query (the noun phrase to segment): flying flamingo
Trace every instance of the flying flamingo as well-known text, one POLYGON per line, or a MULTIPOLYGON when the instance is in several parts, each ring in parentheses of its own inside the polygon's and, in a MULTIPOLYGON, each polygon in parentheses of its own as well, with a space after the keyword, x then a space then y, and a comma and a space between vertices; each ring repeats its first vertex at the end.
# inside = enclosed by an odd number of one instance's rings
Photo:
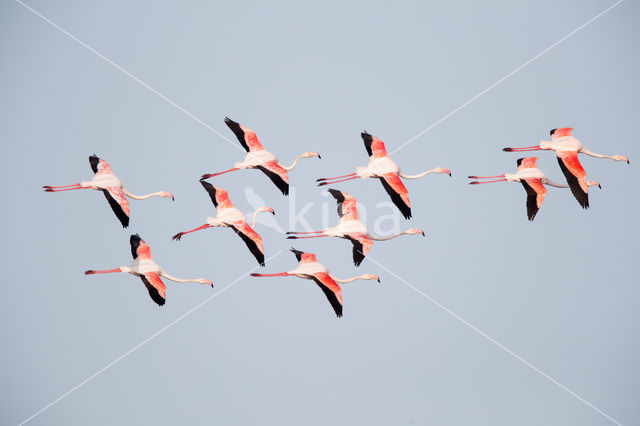
POLYGON ((370 157, 370 163, 365 167, 358 166, 355 173, 351 173, 347 175, 329 178, 323 178, 317 179, 318 186, 327 185, 359 178, 379 178, 383 186, 393 202, 398 208, 406 219, 411 218, 411 207, 407 189, 403 184, 400 178, 409 179, 416 179, 431 173, 445 173, 451 176, 451 171, 443 167, 439 167, 414 175, 408 175, 403 173, 395 162, 388 155, 384 143, 376 137, 371 135, 365 131, 361 135, 363 139, 366 150, 370 157))
POLYGON ((56 192, 80 189, 92 189, 102 191, 114 212, 124 228, 128 227, 130 214, 129 203, 125 195, 133 199, 141 200, 156 196, 161 197, 167 197, 174 200, 174 196, 170 192, 162 191, 148 194, 141 196, 135 195, 129 192, 121 181, 114 174, 109 163, 93 154, 88 158, 92 169, 95 174, 91 181, 82 181, 73 185, 59 186, 43 186, 46 192, 56 192))
POLYGON ((194 282, 213 286, 212 282, 203 278, 193 279, 182 279, 174 277, 166 273, 152 258, 149 245, 137 234, 133 234, 130 238, 131 251, 135 261, 129 266, 123 266, 109 270, 86 270, 84 275, 107 273, 121 272, 139 276, 146 287, 152 300, 160 306, 165 305, 166 295, 166 285, 162 282, 161 276, 175 282, 194 282))
MULTIPOLYGON (((480 184, 507 181, 520 182, 523 186, 527 194, 527 199, 526 203, 527 209, 527 216, 530 221, 533 221, 538 211, 541 207, 547 191, 544 185, 554 186, 560 188, 568 188, 568 186, 555 183, 548 179, 544 173, 537 168, 537 164, 538 157, 527 157, 516 160, 518 166, 516 174, 506 174, 494 176, 469 176, 469 178, 474 179, 501 178, 500 179, 482 182, 474 181, 469 184, 480 184)), ((597 186, 601 188, 600 183, 593 181, 587 181, 587 186, 597 186)))
POLYGON ((336 283, 348 283, 358 279, 369 280, 375 279, 380 282, 378 275, 366 274, 346 279, 341 279, 337 278, 330 273, 328 269, 317 261, 315 254, 299 251, 292 248, 291 250, 295 255, 299 263, 297 268, 293 270, 285 272, 272 274, 266 274, 252 273, 251 276, 260 277, 295 276, 300 278, 313 280, 322 290, 335 311, 337 317, 342 317, 343 304, 340 286, 336 283))
POLYGON ((568 127, 564 128, 551 129, 550 134, 553 141, 541 141, 539 145, 521 148, 504 148, 503 151, 512 152, 518 152, 540 150, 551 150, 555 151, 561 169, 574 196, 581 206, 585 209, 589 207, 588 192, 588 187, 586 177, 586 173, 579 161, 578 157, 578 153, 582 153, 593 157, 602 158, 608 158, 617 161, 625 161, 629 164, 628 158, 621 155, 603 155, 594 153, 588 150, 581 144, 579 140, 572 135, 573 128, 568 127))
POLYGON ((373 240, 380 241, 389 240, 405 234, 412 235, 420 234, 424 236, 424 232, 420 229, 412 228, 400 233, 383 237, 372 235, 360 221, 357 209, 357 200, 347 193, 333 189, 329 189, 330 194, 337 200, 337 209, 339 217, 339 224, 335 227, 319 231, 303 232, 287 232, 287 234, 298 234, 286 238, 291 239, 299 239, 331 236, 350 240, 353 245, 353 261, 355 266, 359 266, 369 251, 373 243, 373 240), (311 236, 296 236, 301 234, 320 234, 311 236))
POLYGON ((180 240, 183 235, 189 233, 211 227, 230 227, 240 236, 261 266, 265 266, 264 259, 264 251, 262 239, 254 230, 256 223, 256 217, 259 212, 268 212, 275 214, 273 209, 269 207, 263 206, 257 209, 253 215, 253 222, 250 227, 246 220, 246 217, 240 210, 236 209, 230 200, 228 192, 207 182, 200 180, 200 182, 208 193, 217 211, 217 217, 207 217, 207 223, 192 230, 178 233, 171 238, 174 240, 180 240))
POLYGON ((266 150, 258 139, 257 134, 245 126, 225 117, 225 122, 229 128, 233 131, 241 144, 248 153, 245 157, 244 161, 235 163, 234 167, 228 170, 217 173, 203 175, 201 179, 205 179, 241 169, 247 169, 256 168, 264 172, 281 191, 284 195, 288 195, 289 191, 289 180, 287 171, 292 170, 301 158, 317 157, 321 158, 317 152, 306 152, 298 156, 290 166, 286 166, 280 163, 277 157, 266 150))

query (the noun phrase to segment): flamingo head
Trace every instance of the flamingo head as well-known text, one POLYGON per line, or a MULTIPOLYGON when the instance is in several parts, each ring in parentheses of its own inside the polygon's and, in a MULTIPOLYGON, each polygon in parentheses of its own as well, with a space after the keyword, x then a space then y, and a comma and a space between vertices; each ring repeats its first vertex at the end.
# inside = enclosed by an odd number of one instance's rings
POLYGON ((317 157, 320 159, 322 158, 318 152, 306 152, 302 154, 303 159, 304 158, 317 157))
POLYGON ((627 157, 620 155, 615 155, 611 157, 616 161, 624 161, 630 164, 629 159, 627 157))
POLYGON ((379 276, 372 274, 364 274, 362 278, 368 280, 372 280, 374 279, 380 283, 380 279, 379 276))
POLYGON ((164 191, 161 191, 160 194, 161 197, 165 197, 170 198, 173 200, 171 201, 175 201, 174 195, 172 193, 164 191))
POLYGON ((275 215, 274 209, 270 207, 264 206, 263 206, 259 208, 258 211, 263 212, 268 212, 274 215, 275 215))
POLYGON ((425 236, 425 234, 423 230, 416 228, 410 228, 412 229, 408 229, 405 233, 411 235, 418 234, 422 234, 420 235, 425 236))
POLYGON ((451 178, 451 172, 449 169, 441 167, 437 167, 434 171, 436 172, 434 173, 441 173, 448 174, 451 178))
POLYGON ((587 185, 588 187, 592 186, 596 186, 601 189, 602 188, 599 182, 597 181, 587 181, 587 185))
POLYGON ((213 285, 212 281, 202 278, 200 278, 196 280, 196 281, 201 284, 210 285, 213 289, 213 285))

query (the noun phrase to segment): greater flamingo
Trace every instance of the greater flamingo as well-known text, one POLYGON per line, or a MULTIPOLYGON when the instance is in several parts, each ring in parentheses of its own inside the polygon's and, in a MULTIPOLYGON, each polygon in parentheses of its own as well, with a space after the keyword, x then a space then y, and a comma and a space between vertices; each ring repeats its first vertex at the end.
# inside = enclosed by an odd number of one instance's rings
POLYGON ((379 276, 371 274, 366 274, 346 279, 340 279, 332 275, 327 268, 317 261, 315 254, 299 251, 292 248, 291 250, 295 255, 299 263, 297 268, 293 270, 280 273, 266 274, 252 273, 251 276, 256 277, 296 276, 300 278, 313 280, 322 290, 335 311, 337 317, 342 317, 343 303, 340 286, 336 283, 348 283, 359 279, 368 280, 374 279, 380 282, 379 276))
POLYGON ((172 281, 181 283, 188 282, 194 282, 213 286, 212 282, 203 278, 193 279, 182 279, 174 277, 166 273, 152 258, 149 245, 137 234, 133 234, 130 238, 130 244, 134 262, 130 265, 108 270, 86 270, 84 275, 121 272, 139 276, 146 287, 152 300, 160 306, 165 305, 166 295, 166 287, 161 278, 161 276, 172 281))
POLYGON ((357 200, 347 193, 333 189, 329 189, 330 194, 337 200, 337 210, 339 217, 339 224, 335 227, 319 231, 303 232, 287 232, 287 234, 298 234, 287 237, 289 239, 296 239, 313 238, 331 236, 350 240, 353 245, 353 261, 355 266, 359 266, 369 251, 372 245, 374 240, 379 241, 389 240, 405 234, 410 235, 425 235, 422 229, 412 228, 400 233, 383 237, 376 236, 370 233, 362 223, 359 218, 357 207, 357 200), (311 236, 296 236, 301 234, 320 234, 311 236))
MULTIPOLYGON (((537 163, 538 157, 525 157, 517 160, 517 172, 514 174, 507 173, 502 175, 492 176, 468 176, 472 179, 477 179, 500 178, 500 179, 482 182, 474 181, 469 184, 480 184, 507 181, 514 182, 520 182, 526 191, 527 195, 527 199, 526 203, 527 209, 527 216, 530 221, 533 221, 538 211, 541 207, 547 191, 544 185, 554 186, 560 188, 568 188, 568 186, 555 183, 548 179, 544 173, 537 167, 537 163)), ((587 181, 587 186, 597 186, 601 188, 600 183, 593 181, 587 181)))
POLYGON ((207 223, 192 230, 178 233, 171 238, 174 240, 180 240, 183 235, 189 233, 211 227, 229 227, 235 231, 243 240, 260 265, 264 267, 264 251, 262 239, 254 230, 256 223, 256 217, 259 212, 267 212, 275 214, 273 209, 269 207, 263 206, 257 209, 253 215, 253 222, 251 226, 247 223, 245 215, 232 204, 229 197, 228 192, 207 182, 201 180, 200 182, 208 193, 217 211, 217 217, 207 217, 207 223))
POLYGON ((574 196, 581 206, 585 209, 589 207, 588 188, 586 177, 586 173, 579 161, 578 157, 578 153, 582 153, 597 158, 608 158, 617 161, 625 161, 629 164, 628 158, 621 155, 603 155, 594 153, 588 150, 581 144, 579 140, 572 135, 573 128, 568 127, 564 128, 551 129, 550 134, 553 141, 541 141, 539 145, 520 148, 504 148, 503 151, 512 152, 519 152, 539 150, 551 150, 555 151, 561 169, 574 196))
POLYGON ((245 157, 244 161, 235 163, 234 167, 228 170, 222 172, 202 175, 202 179, 205 179, 241 169, 249 169, 256 168, 264 172, 281 191, 284 195, 288 195, 289 191, 289 180, 287 171, 292 170, 301 158, 317 157, 321 158, 317 152, 305 152, 297 157, 290 166, 286 166, 280 163, 277 157, 265 149, 254 132, 243 125, 225 117, 225 122, 229 128, 233 131, 241 144, 248 153, 245 157))
POLYGON ((127 196, 133 199, 140 200, 156 196, 161 197, 167 197, 174 200, 174 196, 170 193, 165 191, 161 191, 140 196, 130 193, 119 179, 115 176, 109 163, 95 155, 89 157, 90 165, 95 175, 91 181, 82 181, 73 185, 59 186, 43 186, 46 192, 57 192, 80 189, 92 189, 102 191, 109 204, 124 228, 128 227, 130 214, 129 203, 125 196, 127 196))
POLYGON ((388 155, 384 143, 376 137, 371 135, 365 131, 361 135, 363 139, 365 147, 370 158, 369 164, 365 167, 358 166, 355 173, 351 173, 347 175, 330 178, 323 178, 317 179, 318 186, 327 185, 359 178, 365 179, 370 178, 378 178, 394 203, 406 219, 411 218, 411 206, 407 190, 400 178, 409 179, 416 179, 431 173, 445 173, 451 176, 451 171, 443 167, 439 167, 414 175, 408 175, 403 173, 395 162, 388 155))

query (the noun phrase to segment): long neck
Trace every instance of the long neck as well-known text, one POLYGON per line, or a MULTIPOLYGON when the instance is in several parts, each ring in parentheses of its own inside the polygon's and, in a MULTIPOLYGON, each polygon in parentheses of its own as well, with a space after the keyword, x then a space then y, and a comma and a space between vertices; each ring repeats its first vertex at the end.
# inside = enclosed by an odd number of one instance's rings
POLYGON ((415 175, 408 175, 401 172, 399 174, 402 178, 407 179, 416 179, 424 176, 431 173, 435 173, 436 171, 436 169, 432 169, 415 175))
POLYGON ((568 185, 564 185, 553 182, 547 179, 546 183, 545 181, 544 183, 547 185, 560 188, 566 188, 570 187, 568 185))
POLYGON ((255 211, 253 215, 253 221, 251 227, 254 228, 255 228, 256 224, 256 221, 258 213, 265 211, 259 209, 255 211))
POLYGON ((282 164, 280 164, 282 168, 288 171, 293 169, 301 158, 303 157, 303 153, 296 158, 290 166, 286 166, 282 164))
POLYGON ((183 279, 174 277, 170 275, 163 271, 161 275, 165 278, 175 282, 185 283, 188 282, 199 282, 200 279, 183 279))
POLYGON ((373 240, 382 241, 383 241, 392 239, 408 233, 408 231, 405 231, 400 233, 392 235, 382 237, 373 235, 368 236, 373 240))
POLYGON ((614 156, 598 154, 590 151, 585 148, 582 148, 580 152, 593 157, 599 158, 603 158, 614 159, 614 156))
POLYGON ((140 200, 146 199, 149 198, 156 196, 160 197, 164 196, 164 192, 157 192, 139 196, 131 193, 127 191, 126 195, 133 199, 140 200))
POLYGON ((337 282, 342 284, 352 282, 356 280, 361 279, 366 280, 375 279, 375 278, 367 276, 368 275, 360 275, 362 276, 358 276, 346 279, 342 279, 332 276, 331 277, 333 280, 337 282))

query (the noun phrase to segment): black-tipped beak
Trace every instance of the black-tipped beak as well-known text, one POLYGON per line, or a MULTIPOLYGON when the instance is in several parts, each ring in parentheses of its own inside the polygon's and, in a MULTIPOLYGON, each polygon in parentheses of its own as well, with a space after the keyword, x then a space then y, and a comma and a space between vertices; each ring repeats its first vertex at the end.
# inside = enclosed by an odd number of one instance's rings
POLYGON ((318 153, 318 158, 321 159, 321 155, 319 154, 318 153))
POLYGON ((271 215, 275 215, 275 211, 270 212, 273 214, 271 215))
POLYGON ((512 148, 503 148, 503 151, 506 152, 511 152, 512 150, 512 148))
POLYGON ((378 283, 382 282, 380 280, 380 278, 377 278, 378 283))
POLYGON ((631 161, 627 160, 627 163, 630 164, 630 162, 631 161))
POLYGON ((291 236, 287 237, 287 239, 296 239, 298 238, 294 236, 291 236))
POLYGON ((171 200, 172 198, 172 201, 175 201, 175 198, 172 194, 171 200))
POLYGON ((426 236, 423 230, 421 233, 423 237, 426 236))
POLYGON ((599 189, 603 189, 602 188, 601 184, 598 184, 599 189))
POLYGON ((452 173, 450 172, 448 173, 450 177, 452 177, 452 173))

